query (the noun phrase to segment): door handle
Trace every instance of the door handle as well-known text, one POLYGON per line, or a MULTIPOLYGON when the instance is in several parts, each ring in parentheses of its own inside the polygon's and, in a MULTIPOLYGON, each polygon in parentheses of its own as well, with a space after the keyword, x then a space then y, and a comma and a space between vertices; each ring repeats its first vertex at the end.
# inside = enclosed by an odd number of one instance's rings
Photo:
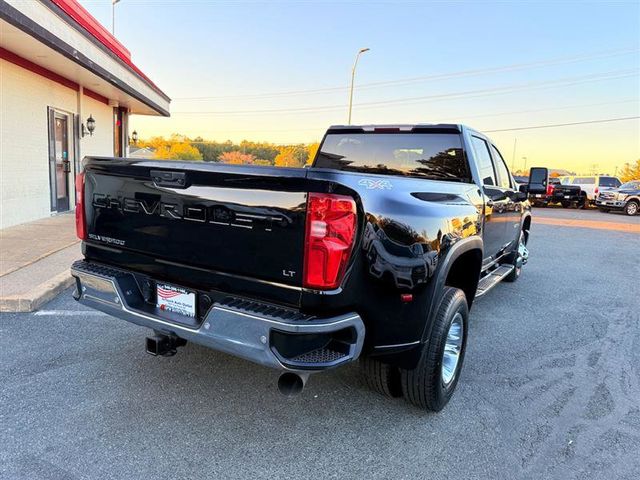
POLYGON ((178 188, 186 188, 186 176, 184 172, 177 172, 163 171, 153 170, 150 172, 153 182, 158 186, 178 188))

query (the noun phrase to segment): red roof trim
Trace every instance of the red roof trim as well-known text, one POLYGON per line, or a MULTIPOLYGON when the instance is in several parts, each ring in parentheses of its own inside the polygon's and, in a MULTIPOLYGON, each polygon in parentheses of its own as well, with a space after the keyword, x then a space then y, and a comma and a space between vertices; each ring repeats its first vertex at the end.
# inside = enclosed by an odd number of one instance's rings
POLYGON ((98 93, 86 88, 83 88, 83 91, 84 95, 94 99, 107 105, 109 105, 109 99, 98 93))
POLYGON ((166 96, 153 81, 142 72, 131 60, 131 55, 129 51, 76 0, 50 0, 56 5, 66 14, 88 33, 95 38, 149 84, 161 94, 166 96))
POLYGON ((79 91, 79 85, 76 83, 56 73, 51 71, 1 47, 0 48, 0 58, 26 69, 32 72, 54 81, 75 91, 79 91))
POLYGON ((51 0, 60 8, 86 30, 106 46, 114 53, 127 62, 131 62, 131 55, 129 51, 76 0, 51 0))

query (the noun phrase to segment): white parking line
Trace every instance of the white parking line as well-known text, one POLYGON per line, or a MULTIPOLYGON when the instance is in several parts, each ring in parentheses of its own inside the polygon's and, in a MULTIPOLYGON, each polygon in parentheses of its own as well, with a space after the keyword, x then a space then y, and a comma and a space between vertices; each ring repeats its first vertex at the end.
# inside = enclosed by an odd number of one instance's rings
POLYGON ((35 316, 109 316, 103 312, 91 310, 86 311, 64 310, 42 310, 34 313, 35 316))

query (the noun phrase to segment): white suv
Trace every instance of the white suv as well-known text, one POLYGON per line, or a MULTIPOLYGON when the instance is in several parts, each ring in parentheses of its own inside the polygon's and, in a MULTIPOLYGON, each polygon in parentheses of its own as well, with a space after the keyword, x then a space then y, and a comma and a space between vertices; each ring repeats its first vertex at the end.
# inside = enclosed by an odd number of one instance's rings
POLYGON ((566 184, 579 185, 582 191, 586 196, 589 203, 594 205, 599 192, 617 188, 623 183, 616 177, 608 176, 592 175, 594 176, 576 176, 566 177, 562 179, 562 183, 566 184))

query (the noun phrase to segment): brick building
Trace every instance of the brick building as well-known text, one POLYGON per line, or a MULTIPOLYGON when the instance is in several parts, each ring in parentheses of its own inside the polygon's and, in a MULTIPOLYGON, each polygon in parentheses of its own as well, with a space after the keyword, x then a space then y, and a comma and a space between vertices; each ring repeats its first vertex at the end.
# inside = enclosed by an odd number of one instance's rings
POLYGON ((84 155, 127 156, 129 143, 128 118, 130 114, 169 116, 170 99, 132 62, 130 52, 121 44, 75 0, 0 0, 0 228, 38 219, 74 208, 74 179, 84 155))

